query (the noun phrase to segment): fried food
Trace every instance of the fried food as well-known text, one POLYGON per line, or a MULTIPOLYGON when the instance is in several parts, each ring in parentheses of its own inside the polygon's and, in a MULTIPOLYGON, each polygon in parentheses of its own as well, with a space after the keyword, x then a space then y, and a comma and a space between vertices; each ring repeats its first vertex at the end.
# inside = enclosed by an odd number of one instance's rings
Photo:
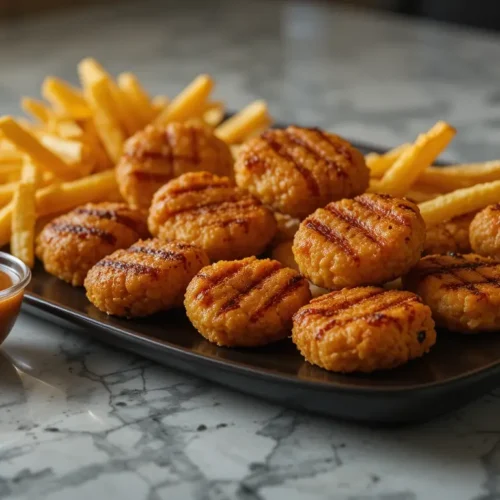
POLYGON ((477 214, 473 219, 470 225, 469 231, 470 235, 470 241, 473 251, 478 254, 491 257, 500 260, 500 203, 488 206, 477 214))
POLYGON ((363 155, 346 141, 338 136, 315 129, 308 129, 291 126, 286 129, 269 130, 259 136, 249 140, 240 150, 235 165, 235 176, 237 184, 259 198, 262 202, 271 206, 275 210, 299 218, 303 218, 328 202, 357 195, 365 191, 369 182, 369 171, 365 163, 363 155))
POLYGON ((89 269, 101 259, 118 249, 127 247, 142 237, 147 237, 146 213, 139 210, 132 209, 123 203, 89 203, 53 220, 42 230, 37 240, 36 254, 42 261, 46 271, 75 286, 81 286, 89 269))
POLYGON ((428 227, 464 214, 480 210, 491 204, 497 203, 500 198, 500 180, 476 185, 471 187, 457 190, 447 194, 442 195, 429 201, 419 204, 421 214, 428 227))
POLYGON ((118 250, 99 261, 91 268, 85 280, 85 287, 88 299, 95 307, 108 314, 130 318, 150 315, 157 312, 181 306, 187 285, 196 273, 209 263, 208 257, 202 249, 188 244, 177 242, 164 242, 157 239, 138 240, 130 248, 118 250))
POLYGON ((365 161, 370 171, 370 175, 374 177, 382 177, 402 154, 406 150, 412 145, 408 143, 405 143, 390 150, 383 154, 375 153, 370 153, 365 156, 365 161))
POLYGON ((467 253, 471 252, 471 244, 469 238, 469 227, 475 215, 475 212, 462 215, 428 228, 426 232, 426 239, 424 249, 424 255, 443 254, 450 253, 467 253))
POLYGON ((419 176, 421 172, 431 165, 438 156, 448 145, 456 133, 455 129, 445 122, 439 121, 430 130, 423 134, 419 135, 414 143, 401 154, 383 176, 382 181, 379 187, 379 192, 390 194, 396 196, 404 196, 419 176))
POLYGON ((500 261, 474 254, 463 255, 453 254, 454 255, 429 256, 424 257, 403 280, 405 287, 418 294, 431 309, 437 325, 455 332, 468 333, 476 333, 488 331, 497 331, 500 327, 500 261))
POLYGON ((123 155, 116 168, 117 178, 121 194, 129 204, 136 207, 149 208, 154 193, 169 180, 187 172, 196 171, 205 171, 220 175, 232 175, 233 160, 229 147, 214 135, 208 127, 183 123, 171 123, 165 126, 149 126, 133 136, 126 142, 123 155))
POLYGON ((187 289, 184 302, 188 316, 195 327, 206 339, 220 346, 235 347, 247 347, 264 345, 284 338, 289 335, 294 313, 311 299, 307 281, 294 270, 282 267, 280 263, 274 260, 260 260, 252 257, 237 261, 221 261, 203 269, 193 278, 187 289))
POLYGON ((353 199, 346 199, 328 204, 325 208, 318 209, 301 223, 300 227, 294 238, 293 252, 302 274, 318 286, 329 289, 375 284, 380 284, 391 281, 405 273, 418 262, 423 249, 425 238, 425 226, 417 206, 406 199, 394 198, 388 195, 364 194, 353 199))
POLYGON ((307 361, 331 371, 344 373, 357 372, 369 372, 394 368, 426 353, 435 344, 436 334, 430 309, 414 294, 406 291, 390 290, 374 287, 359 287, 330 293, 313 300, 294 315, 293 322, 292 340, 307 361))
POLYGON ((197 245, 204 249, 212 261, 237 259, 262 253, 276 233, 276 223, 271 211, 252 196, 233 185, 228 177, 220 177, 207 172, 186 173, 171 181, 157 191, 153 198, 149 213, 148 224, 152 234, 164 240, 178 240, 197 245))

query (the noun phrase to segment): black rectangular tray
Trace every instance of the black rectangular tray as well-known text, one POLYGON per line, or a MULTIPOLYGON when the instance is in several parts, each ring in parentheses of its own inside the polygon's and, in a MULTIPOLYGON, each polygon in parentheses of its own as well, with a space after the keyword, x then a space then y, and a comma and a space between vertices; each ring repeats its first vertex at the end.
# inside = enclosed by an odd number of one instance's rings
MULTIPOLYGON (((234 349, 220 348, 208 342, 194 330, 183 311, 176 310, 139 320, 125 320, 104 315, 88 302, 83 288, 74 288, 46 273, 39 262, 33 272, 33 278, 26 292, 24 310, 52 321, 80 325, 88 333, 103 341, 144 356, 170 367, 184 371, 244 392, 292 407, 343 418, 376 423, 404 423, 428 419, 461 406, 497 386, 500 381, 500 335, 462 336, 442 331, 438 332, 438 342, 429 354, 400 368, 370 375, 343 375, 331 373, 309 364, 303 359, 289 339, 263 348, 253 349, 234 349)), ((363 152, 377 150, 377 148, 358 146, 363 152)))

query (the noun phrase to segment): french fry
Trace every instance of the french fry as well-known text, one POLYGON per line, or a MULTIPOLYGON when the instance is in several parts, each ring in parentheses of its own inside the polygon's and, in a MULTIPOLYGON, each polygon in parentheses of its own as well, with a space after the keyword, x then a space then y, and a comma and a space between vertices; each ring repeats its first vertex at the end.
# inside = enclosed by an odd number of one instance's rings
POLYGON ((93 172, 98 172, 113 168, 114 164, 113 162, 107 153, 100 140, 93 120, 87 120, 81 123, 81 126, 84 132, 82 140, 87 146, 91 154, 93 166, 93 172))
POLYGON ((41 122, 45 124, 49 123, 52 115, 52 112, 46 104, 41 101, 25 97, 21 101, 21 106, 25 113, 29 114, 41 122))
POLYGON ((431 226, 463 214, 479 210, 491 204, 496 203, 500 200, 500 180, 481 184, 470 187, 457 190, 437 197, 432 200, 419 204, 421 214, 428 226, 431 226))
POLYGON ((20 150, 30 157, 33 162, 42 170, 51 172, 56 176, 62 179, 68 179, 74 176, 71 168, 61 158, 46 147, 31 133, 18 125, 11 117, 7 116, 0 119, 0 132, 20 150))
POLYGON ((448 192, 482 183, 500 180, 500 160, 474 164, 455 165, 447 167, 429 167, 422 172, 419 177, 417 182, 429 186, 437 191, 448 192))
POLYGON ((157 116, 157 115, 165 110, 168 105, 170 101, 167 96, 158 95, 158 96, 153 97, 151 101, 151 105, 153 112, 153 118, 157 116))
POLYGON ((39 177, 37 165, 28 160, 23 167, 21 180, 18 184, 14 194, 12 202, 11 239, 10 249, 12 254, 20 259, 29 267, 33 267, 34 263, 34 240, 36 217, 35 198, 37 183, 39 177))
POLYGON ((10 182, 0 186, 0 206, 3 206, 7 204, 11 201, 18 186, 19 182, 10 182))
POLYGON ((215 129, 215 134, 224 141, 229 144, 234 144, 241 143, 250 136, 265 129, 271 125, 271 120, 269 116, 266 102, 259 100, 252 103, 236 114, 232 117, 225 121, 215 129))
POLYGON ((209 103, 208 102, 206 109, 203 114, 203 121, 208 125, 213 128, 217 127, 224 119, 225 114, 225 110, 224 103, 220 101, 214 101, 209 103))
POLYGON ((207 75, 199 75, 182 91, 173 99, 166 109, 155 118, 155 123, 160 124, 165 124, 174 121, 183 121, 196 116, 200 116, 204 109, 207 100, 213 88, 214 84, 213 80, 207 75))
POLYGON ((104 78, 91 81, 86 90, 86 95, 93 113, 95 126, 97 133, 105 148, 107 153, 114 163, 118 162, 121 155, 125 136, 118 121, 117 121, 113 106, 112 99, 107 80, 104 78))
POLYGON ((374 177, 382 177, 387 171, 401 155, 406 150, 412 145, 408 143, 404 143, 390 150, 383 154, 371 153, 367 154, 365 157, 366 164, 370 170, 370 175, 374 177))
POLYGON ((455 129, 445 122, 439 121, 428 132, 419 135, 414 143, 407 149, 403 152, 385 174, 379 187, 380 192, 398 196, 404 195, 410 188, 419 176, 421 172, 431 164, 447 146, 456 133, 455 129))
POLYGON ((38 137, 41 143, 64 160, 69 165, 73 165, 82 163, 84 158, 83 157, 84 144, 82 142, 73 140, 63 139, 55 135, 47 133, 41 133, 38 137))
MULTIPOLYGON (((118 87, 129 103, 139 121, 138 129, 144 127, 153 120, 158 111, 155 110, 147 93, 133 73, 123 73, 117 76, 118 87)), ((166 108, 168 101, 163 95, 156 98, 156 105, 157 107, 161 105, 162 110, 166 108)))
POLYGON ((441 195, 441 193, 434 192, 423 191, 416 189, 410 189, 405 195, 406 198, 410 199, 416 203, 420 203, 434 199, 441 195))
POLYGON ((74 119, 84 119, 91 117, 91 110, 80 92, 67 83, 57 78, 51 77, 46 77, 42 85, 42 96, 57 110, 74 119))
POLYGON ((67 119, 62 119, 54 118, 49 121, 49 131, 65 139, 75 139, 82 140, 84 137, 84 132, 81 126, 76 123, 75 121, 67 119))

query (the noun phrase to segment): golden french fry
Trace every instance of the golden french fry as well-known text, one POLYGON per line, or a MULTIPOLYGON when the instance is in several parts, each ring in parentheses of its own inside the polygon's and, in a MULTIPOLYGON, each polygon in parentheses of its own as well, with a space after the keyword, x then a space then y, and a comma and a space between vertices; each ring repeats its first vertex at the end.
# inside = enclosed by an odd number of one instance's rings
POLYGON ((83 140, 84 132, 81 126, 73 120, 55 118, 50 120, 48 127, 48 131, 64 139, 74 139, 83 140))
POLYGON ((22 159, 21 161, 11 162, 13 163, 0 162, 0 183, 6 183, 15 182, 19 180, 22 166, 22 159))
POLYGON ((151 101, 151 105, 153 112, 153 118, 157 116, 157 115, 165 110, 168 105, 170 101, 167 96, 158 95, 158 96, 153 97, 151 101))
POLYGON ((155 118, 155 123, 160 124, 165 124, 174 121, 183 121, 196 116, 200 116, 204 109, 207 100, 215 84, 209 75, 199 75, 182 91, 173 99, 166 109, 155 118))
POLYGON ((86 89, 86 95, 93 113, 95 126, 98 135, 104 146, 109 157, 116 163, 119 159, 121 155, 125 136, 117 119, 115 113, 111 95, 108 84, 107 79, 101 78, 91 82, 86 89))
MULTIPOLYGON (((127 100, 139 122, 139 129, 144 127, 151 122, 160 110, 155 110, 155 109, 147 93, 135 75, 131 73, 123 73, 117 76, 118 87, 127 100)), ((161 107, 161 110, 165 109, 168 100, 165 96, 160 96, 155 98, 156 102, 155 106, 161 107)))
POLYGON ((7 204, 11 201, 18 186, 19 182, 10 182, 0 186, 0 205, 3 206, 7 204))
POLYGON ((419 177, 417 182, 422 183, 438 191, 444 192, 448 192, 482 183, 500 180, 500 160, 481 163, 457 165, 442 167, 429 167, 422 172, 419 177))
POLYGON ((432 200, 419 204, 421 214, 428 226, 431 226, 469 212, 477 211, 489 205, 500 201, 500 180, 481 184, 470 187, 457 190, 437 197, 432 200))
POLYGON ((428 132, 419 135, 414 143, 398 157, 396 161, 384 175, 380 186, 379 187, 380 192, 398 196, 404 195, 410 188, 419 176, 421 172, 431 164, 447 146, 456 133, 455 129, 445 122, 439 121, 428 132))
POLYGON ((225 110, 224 103, 220 101, 214 101, 207 104, 207 107, 203 114, 203 119, 206 124, 213 128, 217 127, 224 120, 225 114, 225 110))
POLYGON ((93 168, 92 172, 98 172, 113 168, 114 164, 113 162, 107 153, 100 140, 93 120, 88 120, 81 123, 82 128, 84 131, 84 135, 82 139, 89 149, 92 160, 93 168))
POLYGON ((41 169, 52 173, 56 176, 62 179, 71 179, 74 175, 71 168, 61 158, 46 147, 31 133, 18 125, 11 117, 7 116, 0 119, 0 132, 20 150, 30 157, 33 162, 41 169))
POLYGON ((46 77, 42 85, 42 95, 55 109, 75 119, 83 119, 91 116, 91 112, 89 107, 82 95, 81 92, 74 88, 66 82, 57 78, 51 77, 46 77))
POLYGON ((79 164, 83 162, 83 155, 84 145, 82 142, 73 140, 63 139, 57 136, 47 133, 40 133, 38 137, 41 143, 64 160, 69 165, 79 164))
POLYGON ((247 139, 249 136, 261 131, 270 126, 272 122, 268 113, 267 104, 263 100, 259 100, 252 103, 236 114, 224 122, 215 129, 215 134, 221 139, 230 144, 240 143, 247 139))
POLYGON ((43 123, 47 124, 51 120, 52 112, 46 104, 41 101, 25 97, 21 101, 21 106, 23 110, 27 113, 31 115, 36 119, 43 123))
POLYGON ((33 267, 34 263, 34 241, 36 217, 35 199, 37 180, 39 176, 37 172, 37 166, 30 161, 26 161, 23 170, 21 180, 18 184, 13 197, 12 203, 11 238, 10 249, 12 254, 20 259, 29 267, 33 267))
POLYGON ((434 199, 442 194, 441 193, 435 192, 423 191, 416 189, 410 189, 405 195, 405 197, 411 200, 416 203, 420 203, 434 199))
POLYGON ((370 170, 370 175, 374 177, 382 177, 387 171, 401 155, 406 150, 412 145, 408 143, 404 143, 390 150, 383 154, 371 153, 367 154, 365 157, 366 164, 370 170))

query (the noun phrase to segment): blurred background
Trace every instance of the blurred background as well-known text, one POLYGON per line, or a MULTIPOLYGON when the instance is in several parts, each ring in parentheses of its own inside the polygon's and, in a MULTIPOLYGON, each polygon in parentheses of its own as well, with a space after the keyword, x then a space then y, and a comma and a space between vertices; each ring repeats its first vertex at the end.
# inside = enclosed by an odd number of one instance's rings
MULTIPOLYGON (((354 5, 364 8, 387 11, 433 19, 446 22, 497 30, 500 29, 500 0, 494 0, 353 0, 321 0, 326 3, 340 3, 354 5)), ((0 17, 8 18, 33 15, 45 11, 69 8, 77 6, 95 4, 120 4, 125 2, 118 0, 0 0, 0 17)))

